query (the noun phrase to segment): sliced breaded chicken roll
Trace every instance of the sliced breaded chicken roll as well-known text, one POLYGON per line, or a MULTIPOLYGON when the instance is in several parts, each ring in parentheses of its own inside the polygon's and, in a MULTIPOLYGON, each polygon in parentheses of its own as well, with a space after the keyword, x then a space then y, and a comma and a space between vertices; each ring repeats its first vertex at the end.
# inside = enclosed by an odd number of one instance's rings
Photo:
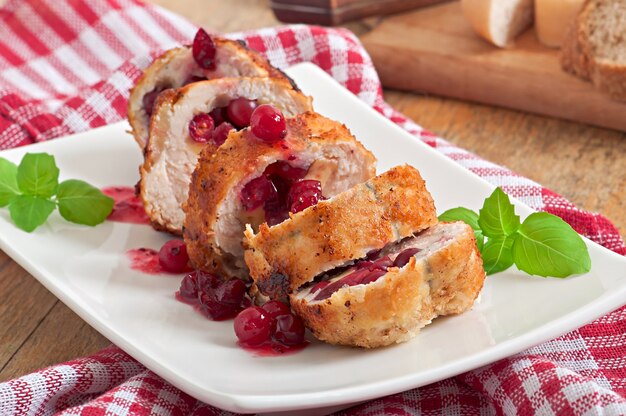
POLYGON ((261 226, 256 235, 250 227, 246 231, 246 248, 245 259, 253 279, 260 292, 274 299, 284 299, 291 293, 320 274, 365 256, 370 252, 381 249, 388 244, 425 229, 437 223, 437 218, 434 203, 418 171, 411 166, 398 166, 329 200, 321 202, 292 216, 289 220, 273 227, 261 226))
POLYGON ((369 348, 379 347, 407 341, 438 316, 462 313, 471 308, 483 285, 485 275, 472 228, 462 222, 440 223, 424 231, 388 245, 378 254, 349 266, 330 271, 290 296, 291 306, 317 338, 328 343, 369 348))
POLYGON ((208 35, 204 30, 200 29, 196 35, 193 46, 183 46, 166 51, 149 66, 145 70, 130 93, 128 108, 128 119, 131 126, 133 135, 140 147, 144 148, 148 140, 150 119, 157 98, 162 91, 169 89, 176 89, 193 82, 224 77, 274 77, 291 82, 289 78, 279 70, 270 65, 267 60, 241 42, 208 35))
POLYGON ((286 120, 286 134, 282 140, 274 143, 265 143, 253 134, 254 127, 230 134, 226 142, 214 153, 203 151, 193 174, 187 203, 185 207, 184 238, 192 264, 197 268, 229 277, 247 278, 248 271, 243 259, 244 250, 242 246, 243 232, 247 223, 252 230, 257 230, 261 223, 266 223, 263 228, 271 229, 294 213, 325 198, 330 198, 375 175, 375 157, 356 140, 345 126, 315 113, 308 112, 286 120))
POLYGON ((251 111, 258 105, 270 103, 288 117, 311 110, 311 98, 292 88, 290 83, 282 79, 272 78, 242 78, 223 78, 193 83, 177 90, 167 90, 160 95, 155 106, 150 129, 150 139, 144 151, 144 162, 140 169, 139 193, 147 213, 156 229, 181 234, 184 215, 182 205, 187 199, 190 178, 202 148, 209 156, 225 140, 230 130, 243 127, 249 124, 251 111))

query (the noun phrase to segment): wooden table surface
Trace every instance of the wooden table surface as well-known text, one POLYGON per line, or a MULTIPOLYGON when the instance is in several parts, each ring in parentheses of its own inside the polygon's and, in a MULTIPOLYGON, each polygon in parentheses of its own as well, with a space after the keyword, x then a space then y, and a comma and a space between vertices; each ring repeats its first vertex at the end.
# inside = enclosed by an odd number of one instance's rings
MULTIPOLYGON (((623 237, 626 233, 626 134, 514 111, 435 97, 385 90, 387 101, 426 128, 491 161, 508 167, 563 195, 583 209, 600 212, 614 221, 623 237)), ((83 321, 5 254, 0 251, 0 382, 49 365, 92 353, 108 345, 109 341, 83 321)), ((182 15, 201 26, 224 32, 278 25, 265 0, 153 0, 158 4, 182 15)), ((361 36, 378 23, 377 19, 345 25, 361 36)))

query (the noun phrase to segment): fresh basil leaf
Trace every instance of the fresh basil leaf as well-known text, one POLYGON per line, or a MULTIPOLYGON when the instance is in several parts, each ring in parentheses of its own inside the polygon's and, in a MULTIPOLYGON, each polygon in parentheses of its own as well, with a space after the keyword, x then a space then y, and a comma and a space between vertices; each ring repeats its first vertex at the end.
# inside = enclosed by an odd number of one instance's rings
POLYGON ((444 222, 463 221, 473 228, 476 239, 478 249, 482 252, 484 244, 484 236, 481 228, 478 222, 479 217, 477 213, 465 207, 458 207, 456 208, 450 209, 439 215, 438 220, 444 222))
POLYGON ((57 192, 57 200, 61 216, 71 222, 92 226, 102 223, 111 212, 114 204, 113 199, 103 194, 100 190, 85 182, 80 180, 70 179, 59 184, 57 192))
POLYGON ((4 158, 0 158, 0 207, 6 206, 15 196, 19 194, 19 189, 17 183, 17 166, 13 163, 4 158))
POLYGON ((447 210, 438 217, 440 221, 446 222, 457 221, 463 221, 469 225, 475 230, 480 230, 480 227, 478 223, 478 219, 479 217, 477 213, 467 208, 463 207, 458 207, 447 210))
POLYGON ((46 221, 46 220, 56 207, 55 203, 47 199, 36 196, 28 195, 17 195, 11 202, 8 207, 12 219, 16 226, 24 231, 31 232, 46 221))
POLYGON ((507 195, 498 187, 494 191, 485 201, 483 207, 479 212, 479 217, 478 222, 485 236, 492 238, 493 237, 506 236, 511 235, 516 232, 520 225, 520 217, 515 214, 514 206, 510 201, 507 195))
POLYGON ((484 247, 485 243, 484 242, 485 238, 482 232, 482 230, 474 230, 474 234, 476 239, 477 247, 479 251, 482 254, 484 247))
POLYGON ((538 212, 530 215, 523 223, 519 229, 513 245, 513 258, 516 265, 519 269, 532 275, 560 277, 589 272, 591 266, 591 261, 586 245, 580 236, 565 222, 560 218, 544 212, 538 212))
POLYGON ((482 252, 483 266, 487 275, 490 275, 507 269, 514 263, 512 251, 512 248, 515 238, 514 236, 491 237, 484 246, 482 252))
POLYGON ((50 197, 54 195, 58 185, 59 168, 56 165, 54 157, 46 153, 27 153, 23 158, 17 170, 17 183, 20 190, 27 195, 38 196, 46 198, 50 197))

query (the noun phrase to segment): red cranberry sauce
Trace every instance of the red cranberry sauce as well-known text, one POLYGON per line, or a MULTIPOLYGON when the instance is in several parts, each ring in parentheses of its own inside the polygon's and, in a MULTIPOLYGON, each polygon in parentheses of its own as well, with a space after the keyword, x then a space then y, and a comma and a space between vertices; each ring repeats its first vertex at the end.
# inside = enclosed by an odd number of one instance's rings
POLYGON ((387 273, 390 268, 402 268, 407 264, 411 258, 422 250, 416 247, 405 248, 398 252, 390 252, 388 255, 383 253, 391 250, 378 250, 371 253, 363 260, 358 261, 352 266, 339 268, 323 277, 323 279, 312 286, 310 294, 315 296, 312 301, 317 301, 329 298, 332 294, 341 289, 348 286, 365 285, 376 281, 387 273))
POLYGON ((160 264, 158 253, 156 250, 145 248, 141 248, 137 249, 132 249, 127 251, 126 254, 131 263, 131 269, 139 271, 148 274, 152 274, 154 275, 163 273, 163 269, 160 264))
POLYGON ((102 192, 106 195, 114 199, 114 206, 112 211, 109 215, 107 219, 113 221, 140 224, 150 224, 150 220, 145 212, 141 199, 136 196, 134 187, 116 186, 112 187, 103 188, 102 192))
POLYGON ((246 296, 247 288, 245 283, 239 279, 234 279, 226 280, 212 274, 196 270, 186 275, 182 280, 179 290, 176 294, 177 299, 185 303, 191 304, 204 316, 211 320, 219 321, 233 318, 242 310, 251 304, 250 300, 246 296))
POLYGON ((248 182, 243 188, 240 194, 240 200, 245 211, 250 212, 262 208, 265 221, 270 226, 280 223, 289 217, 289 212, 296 213, 316 204, 323 199, 321 183, 317 180, 303 179, 307 173, 307 169, 293 166, 285 161, 278 161, 266 167, 262 175, 248 182))
POLYGON ((142 101, 144 108, 148 117, 152 115, 154 109, 154 105, 158 96, 165 88, 155 87, 153 90, 147 93, 143 96, 142 101))
POLYGON ((220 277, 200 270, 196 270, 188 274, 182 279, 179 290, 175 294, 177 300, 193 306, 197 311, 210 320, 220 321, 234 318, 234 330, 239 346, 260 356, 280 355, 296 352, 304 348, 309 343, 305 339, 305 328, 301 319, 292 313, 288 305, 278 301, 269 301, 261 307, 253 306, 251 300, 246 295, 248 288, 245 282, 239 279, 226 280, 220 277))
POLYGON ((262 357, 271 356, 281 356, 289 354, 293 354, 298 352, 304 349, 309 343, 308 341, 304 341, 302 344, 296 345, 285 345, 278 343, 269 343, 253 346, 248 345, 239 341, 238 344, 240 347, 250 352, 254 355, 262 357))

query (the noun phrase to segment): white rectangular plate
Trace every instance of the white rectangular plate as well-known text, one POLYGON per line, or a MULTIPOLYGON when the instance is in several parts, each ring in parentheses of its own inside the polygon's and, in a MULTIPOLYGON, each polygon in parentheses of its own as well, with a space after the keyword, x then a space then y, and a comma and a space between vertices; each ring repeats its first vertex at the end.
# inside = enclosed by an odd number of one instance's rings
MULTIPOLYGON (((146 226, 108 222, 92 229, 66 223, 56 214, 32 234, 20 231, 10 222, 6 209, 0 210, 0 247, 98 331, 156 373, 184 391, 208 403, 236 412, 269 412, 334 406, 367 400, 431 383, 494 361, 569 331, 620 306, 626 298, 626 259, 587 240, 593 266, 590 273, 566 279, 533 278, 512 269, 488 278, 481 295, 472 310, 460 316, 438 319, 413 340, 401 345, 371 351, 331 346, 316 341, 300 353, 281 357, 256 357, 236 346, 231 322, 210 322, 173 297, 181 279, 176 276, 149 276, 131 270, 124 253, 131 248, 147 247, 158 248, 169 237, 146 226)), ((300 65, 288 71, 305 93, 312 95, 318 112, 342 122, 378 157, 378 172, 406 162, 420 169, 440 211, 461 205, 477 210, 494 187, 421 142, 378 114, 313 65, 300 65)), ((127 124, 121 123, 69 137, 5 152, 0 155, 17 162, 25 152, 46 152, 55 155, 63 178, 82 178, 97 186, 134 185, 138 179, 137 169, 142 154, 127 132, 127 124)), ((532 212, 530 208, 514 200, 522 219, 532 212)))

